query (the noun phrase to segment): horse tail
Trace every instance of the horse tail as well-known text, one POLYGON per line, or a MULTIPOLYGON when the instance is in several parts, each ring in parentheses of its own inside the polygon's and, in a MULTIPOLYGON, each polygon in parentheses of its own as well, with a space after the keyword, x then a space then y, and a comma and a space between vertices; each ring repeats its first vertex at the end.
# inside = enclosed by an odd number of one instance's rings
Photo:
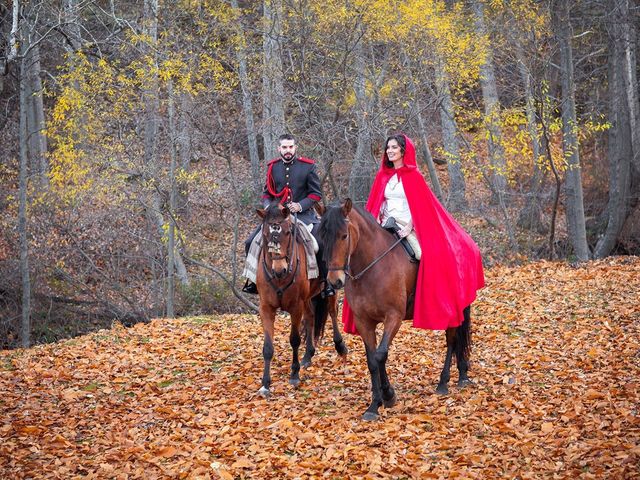
POLYGON ((464 318, 463 322, 456 330, 455 353, 457 358, 462 358, 467 361, 469 360, 471 352, 472 341, 472 332, 471 323, 470 306, 467 306, 463 311, 464 318))
POLYGON ((326 323, 328 316, 328 298, 322 298, 321 295, 316 295, 312 300, 314 311, 314 343, 317 344, 320 340, 324 334, 326 323))

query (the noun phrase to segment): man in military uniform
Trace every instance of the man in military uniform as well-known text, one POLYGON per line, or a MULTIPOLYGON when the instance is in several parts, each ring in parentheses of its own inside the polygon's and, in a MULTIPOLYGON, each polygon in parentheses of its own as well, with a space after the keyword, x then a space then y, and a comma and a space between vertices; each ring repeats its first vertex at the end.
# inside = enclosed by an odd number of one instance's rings
MULTIPOLYGON (((297 219, 307 225, 314 225, 311 232, 318 242, 320 248, 317 255, 320 276, 325 280, 322 295, 326 297, 335 295, 335 291, 326 280, 327 269, 325 263, 322 259, 322 245, 318 238, 317 231, 320 221, 313 207, 318 202, 322 199, 321 186, 314 160, 296 155, 297 147, 295 139, 292 134, 284 134, 279 137, 279 144, 278 151, 281 157, 272 160, 268 163, 268 167, 262 201, 265 207, 274 200, 278 200, 289 209, 292 214, 297 214, 297 219)), ((242 290, 247 293, 257 293, 256 285, 248 279, 242 290)), ((252 242, 259 231, 258 227, 245 242, 245 253, 247 253, 252 242)))

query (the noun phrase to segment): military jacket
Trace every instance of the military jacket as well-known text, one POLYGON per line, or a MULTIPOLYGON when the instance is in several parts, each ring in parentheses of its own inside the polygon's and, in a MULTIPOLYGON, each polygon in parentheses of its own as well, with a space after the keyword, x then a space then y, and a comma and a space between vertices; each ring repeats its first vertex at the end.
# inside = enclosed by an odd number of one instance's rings
POLYGON ((278 200, 285 205, 290 202, 300 203, 301 209, 297 218, 307 224, 320 222, 313 207, 322 197, 320 182, 314 160, 302 157, 295 157, 290 163, 286 163, 280 158, 271 160, 268 164, 267 176, 262 198, 265 205, 274 200, 278 200))

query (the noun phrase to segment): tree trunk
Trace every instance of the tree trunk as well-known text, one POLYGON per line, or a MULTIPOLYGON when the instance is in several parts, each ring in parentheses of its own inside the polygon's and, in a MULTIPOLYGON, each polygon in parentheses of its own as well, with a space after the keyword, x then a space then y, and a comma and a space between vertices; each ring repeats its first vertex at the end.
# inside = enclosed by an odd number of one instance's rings
POLYGON ((276 155, 278 144, 278 137, 285 132, 284 105, 284 77, 281 47, 280 43, 281 31, 282 0, 264 0, 263 5, 266 28, 263 34, 263 115, 262 122, 264 159, 272 158, 276 155))
POLYGON ((640 100, 639 102, 640 89, 637 76, 638 68, 637 57, 638 40, 637 33, 637 21, 640 16, 637 1, 634 4, 635 13, 632 14, 630 4, 632 0, 622 0, 614 3, 619 4, 621 22, 622 34, 624 38, 624 71, 626 98, 628 105, 630 129, 631 133, 632 161, 638 180, 640 180, 640 100))
POLYGON ((522 46, 519 42, 516 47, 519 71, 523 82, 526 102, 525 109, 526 107, 527 124, 533 153, 532 160, 533 167, 528 198, 520 212, 517 223, 519 227, 526 228, 541 233, 545 233, 546 229, 542 220, 542 210, 540 194, 542 189, 543 181, 543 172, 540 166, 540 144, 538 136, 538 129, 536 120, 535 103, 531 75, 526 65, 526 59, 522 50, 522 46))
POLYGON ((632 149, 632 140, 630 104, 628 100, 626 84, 627 76, 627 46, 628 36, 625 31, 625 22, 629 15, 622 17, 625 12, 622 6, 626 0, 610 0, 609 49, 608 55, 609 69, 608 81, 609 91, 609 119, 612 125, 608 131, 609 139, 608 143, 609 155, 609 200, 607 208, 608 220, 606 230, 597 242, 593 257, 602 258, 610 254, 616 243, 629 211, 630 174, 633 154, 632 149))
POLYGON ((429 146, 426 125, 420 108, 419 101, 416 97, 418 111, 417 112, 417 118, 421 143, 420 149, 429 173, 429 175, 434 193, 440 202, 444 202, 444 197, 433 158, 429 146))
POLYGON ((625 30, 625 78, 626 92, 630 121, 632 157, 631 182, 630 192, 631 204, 631 210, 626 220, 619 238, 620 243, 629 251, 640 251, 640 245, 640 118, 640 104, 639 100, 640 90, 637 75, 640 65, 638 65, 638 26, 640 15, 637 1, 624 0, 621 4, 623 10, 621 16, 624 20, 623 26, 625 30))
POLYGON ((586 233, 578 138, 576 133, 577 121, 575 103, 575 91, 572 47, 571 42, 571 30, 569 8, 569 0, 554 0, 554 15, 556 33, 559 44, 562 93, 563 153, 567 163, 567 169, 565 181, 566 203, 566 216, 569 239, 573 247, 574 254, 579 261, 587 261, 590 255, 586 237, 586 233))
MULTIPOLYGON (((371 134, 368 111, 368 102, 366 90, 366 64, 364 48, 361 37, 353 51, 355 76, 354 87, 356 100, 357 138, 357 146, 350 173, 349 182, 349 196, 357 205, 365 205, 375 173, 375 162, 371 154, 371 134)), ((360 24, 357 28, 363 28, 360 24)))
MULTIPOLYGON (((257 199, 262 192, 263 182, 263 174, 260 167, 260 160, 258 150, 257 138, 254 118, 253 103, 247 66, 245 43, 245 36, 242 24, 238 21, 238 34, 240 38, 240 45, 236 50, 236 57, 238 64, 238 70, 240 85, 242 92, 242 101, 249 155, 253 183, 254 195, 257 199)), ((238 0, 231 0, 232 7, 237 10, 238 8, 238 0)), ((271 151, 270 155, 274 154, 271 151)))
MULTIPOLYGON (((145 110, 144 127, 144 156, 145 168, 150 176, 155 179, 158 166, 157 161, 158 112, 159 110, 159 81, 156 74, 152 74, 147 87, 143 93, 145 110)), ((158 0, 144 0, 144 7, 143 30, 151 45, 144 48, 146 53, 152 60, 153 68, 157 70, 157 60, 155 50, 157 44, 158 16, 158 0)))
POLYGON ((493 183, 494 195, 503 196, 506 190, 507 183, 506 178, 506 168, 504 150, 502 143, 501 120, 501 111, 495 75, 492 52, 485 22, 484 7, 482 0, 474 0, 473 5, 475 17, 475 29, 478 36, 486 40, 487 48, 487 54, 480 66, 480 83, 483 95, 485 119, 488 136, 488 153, 491 170, 490 177, 493 183))
POLYGON ((63 0, 63 9, 65 24, 65 32, 67 41, 64 46, 65 49, 68 54, 75 54, 82 48, 82 37, 79 22, 78 8, 79 6, 79 0, 63 0))
MULTIPOLYGON (((25 41, 23 48, 24 63, 26 70, 24 74, 26 93, 28 144, 28 154, 31 171, 40 186, 45 187, 48 183, 48 164, 46 156, 47 142, 44 133, 45 125, 42 82, 40 77, 41 69, 39 48, 37 44, 30 45, 28 38, 33 34, 25 32, 25 41)), ((28 28, 24 23, 23 28, 28 28)))
MULTIPOLYGON (((192 150, 192 141, 191 126, 189 120, 189 116, 193 108, 193 99, 190 93, 186 92, 179 93, 179 111, 177 116, 178 126, 178 140, 177 138, 180 169, 186 172, 190 169, 192 150)), ((189 204, 189 197, 188 182, 178 180, 177 184, 176 201, 176 213, 184 218, 188 218, 190 213, 189 204)))
MULTIPOLYGON (((424 119, 415 81, 413 74, 410 74, 409 82, 410 90, 414 99, 416 112, 416 116, 418 123, 419 133, 421 142, 420 149, 429 173, 431 183, 434 193, 440 202, 444 202, 444 198, 432 155, 429 146, 426 125, 424 119)), ((409 65, 409 60, 407 55, 403 53, 405 64, 409 65)))
MULTIPOLYGON (((157 68, 157 55, 156 51, 158 23, 158 0, 144 0, 143 11, 143 32, 149 45, 143 44, 143 51, 151 65, 150 77, 147 81, 147 85, 143 92, 144 109, 144 164, 145 188, 149 189, 148 194, 150 198, 145 201, 147 217, 151 228, 155 227, 161 240, 164 235, 163 225, 164 221, 161 211, 162 203, 158 189, 159 178, 158 149, 157 141, 158 137, 159 87, 159 80, 156 74, 157 68)), ((152 273, 152 281, 151 290, 154 292, 151 309, 153 316, 161 316, 161 310, 160 303, 163 299, 158 295, 162 289, 158 287, 159 281, 156 272, 156 262, 153 254, 149 254, 149 267, 152 273)))
POLYGON ((453 212, 467 209, 466 190, 465 181, 461 166, 459 147, 457 136, 457 124, 455 118, 455 114, 451 92, 447 75, 440 60, 437 64, 436 73, 436 82, 438 91, 438 95, 441 99, 438 107, 440 115, 442 130, 443 144, 447 160, 447 165, 449 176, 449 189, 447 201, 447 208, 453 212))
POLYGON ((169 318, 175 318, 174 306, 175 290, 174 278, 175 258, 175 234, 176 190, 175 175, 177 155, 174 96, 172 79, 169 77, 167 86, 168 94, 168 108, 169 124, 170 152, 169 187, 170 189, 168 243, 167 266, 167 285, 166 308, 166 316, 169 318))
POLYGON ((27 227, 27 205, 28 175, 28 134, 27 117, 28 103, 27 96, 29 92, 27 77, 28 66, 26 57, 22 57, 20 63, 20 91, 19 95, 20 111, 20 158, 19 181, 19 201, 18 224, 20 248, 20 264, 22 283, 21 347, 26 348, 30 347, 31 316, 31 295, 27 227))
POLYGON ((0 60, 0 94, 4 93, 4 78, 9 72, 9 65, 14 62, 18 55, 19 46, 18 39, 19 34, 20 4, 20 0, 13 0, 12 5, 12 24, 6 42, 7 48, 6 53, 0 60))

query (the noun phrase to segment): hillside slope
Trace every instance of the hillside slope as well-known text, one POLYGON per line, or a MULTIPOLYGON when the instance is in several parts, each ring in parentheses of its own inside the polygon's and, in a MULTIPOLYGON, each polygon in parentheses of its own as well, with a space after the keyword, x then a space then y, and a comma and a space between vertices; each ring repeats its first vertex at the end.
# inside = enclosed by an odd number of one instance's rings
POLYGON ((575 268, 561 263, 538 262, 515 268, 493 268, 487 272, 487 284, 473 308, 474 348, 470 374, 476 386, 439 398, 434 391, 444 355, 442 332, 417 331, 404 324, 391 351, 388 370, 399 397, 398 405, 382 412, 381 421, 367 424, 359 419, 369 401, 369 379, 360 339, 347 337, 350 352, 346 366, 338 360, 327 334, 311 368, 303 372, 303 385, 295 391, 287 383, 290 358, 286 316, 279 316, 273 370, 273 397, 268 401, 257 396, 262 370, 262 333, 257 317, 249 315, 156 320, 127 329, 120 326, 78 338, 26 350, 0 351, 0 478, 354 478, 454 478, 638 478, 640 474, 640 349, 640 257, 612 258, 575 268))

